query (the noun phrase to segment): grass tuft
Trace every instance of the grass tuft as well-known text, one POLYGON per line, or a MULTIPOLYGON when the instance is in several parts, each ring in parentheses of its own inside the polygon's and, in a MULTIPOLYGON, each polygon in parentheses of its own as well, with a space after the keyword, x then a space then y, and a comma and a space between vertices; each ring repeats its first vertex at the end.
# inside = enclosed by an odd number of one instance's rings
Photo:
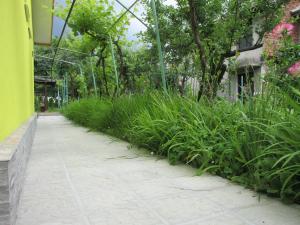
POLYGON ((112 101, 108 100, 85 99, 71 103, 62 110, 65 116, 76 123, 94 130, 101 131, 128 141, 138 146, 144 147, 159 155, 166 156, 171 164, 182 162, 198 168, 198 174, 208 172, 219 175, 257 191, 267 193, 273 196, 278 196, 287 201, 300 202, 300 108, 298 103, 280 93, 276 95, 267 95, 251 99, 245 104, 228 102, 223 100, 216 100, 212 102, 203 100, 199 103, 174 95, 164 95, 155 93, 153 94, 124 96, 112 101))

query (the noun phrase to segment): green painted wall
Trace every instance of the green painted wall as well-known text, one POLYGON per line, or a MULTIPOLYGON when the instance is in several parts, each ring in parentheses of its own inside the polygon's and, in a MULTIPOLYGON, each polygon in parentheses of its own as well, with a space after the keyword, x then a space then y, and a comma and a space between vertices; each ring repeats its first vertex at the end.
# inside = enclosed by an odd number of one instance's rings
POLYGON ((32 21, 31 10, 31 0, 0 0, 0 141, 9 135, 23 123, 28 120, 34 111, 34 78, 33 55, 32 21), (27 22, 24 6, 27 2, 30 15, 29 19, 27 22), (31 38, 29 34, 28 27, 31 32, 31 38))

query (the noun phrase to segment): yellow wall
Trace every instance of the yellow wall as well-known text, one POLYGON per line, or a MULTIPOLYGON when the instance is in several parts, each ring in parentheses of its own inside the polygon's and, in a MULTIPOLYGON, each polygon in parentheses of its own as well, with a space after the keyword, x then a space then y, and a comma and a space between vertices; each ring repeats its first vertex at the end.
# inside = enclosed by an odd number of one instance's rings
POLYGON ((33 41, 33 37, 29 38, 28 26, 32 32, 31 0, 0 0, 0 141, 2 140, 10 134, 30 117, 34 111, 34 92, 33 41), (26 20, 24 6, 24 2, 28 4, 30 12, 30 18, 28 23, 26 20))

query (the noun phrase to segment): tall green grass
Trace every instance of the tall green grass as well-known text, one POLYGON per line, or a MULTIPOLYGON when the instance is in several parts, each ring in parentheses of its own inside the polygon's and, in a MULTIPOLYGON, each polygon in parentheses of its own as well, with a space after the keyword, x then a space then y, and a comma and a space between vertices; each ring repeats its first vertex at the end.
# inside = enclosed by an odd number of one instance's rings
POLYGON ((209 101, 203 100, 199 103, 174 95, 167 96, 158 93, 142 95, 123 96, 113 101, 107 100, 85 99, 71 103, 63 110, 64 115, 78 124, 127 140, 136 145, 147 148, 159 155, 166 156, 172 165, 181 162, 189 164, 197 168, 199 173, 208 172, 224 177, 260 192, 268 193, 273 196, 279 196, 285 200, 300 202, 300 109, 299 104, 282 93, 277 92, 248 100, 245 104, 237 103, 232 103, 222 100, 209 101))

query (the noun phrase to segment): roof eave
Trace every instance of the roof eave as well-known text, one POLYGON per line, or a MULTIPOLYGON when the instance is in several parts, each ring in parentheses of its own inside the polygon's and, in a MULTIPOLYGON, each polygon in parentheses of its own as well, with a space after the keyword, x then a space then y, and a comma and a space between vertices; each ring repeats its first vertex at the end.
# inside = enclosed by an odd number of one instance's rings
POLYGON ((54 0, 32 0, 32 17, 33 31, 34 43, 38 45, 51 45, 52 39, 53 22, 53 18, 54 0))
POLYGON ((295 8, 291 10, 290 11, 291 16, 295 17, 300 15, 300 5, 295 8))

